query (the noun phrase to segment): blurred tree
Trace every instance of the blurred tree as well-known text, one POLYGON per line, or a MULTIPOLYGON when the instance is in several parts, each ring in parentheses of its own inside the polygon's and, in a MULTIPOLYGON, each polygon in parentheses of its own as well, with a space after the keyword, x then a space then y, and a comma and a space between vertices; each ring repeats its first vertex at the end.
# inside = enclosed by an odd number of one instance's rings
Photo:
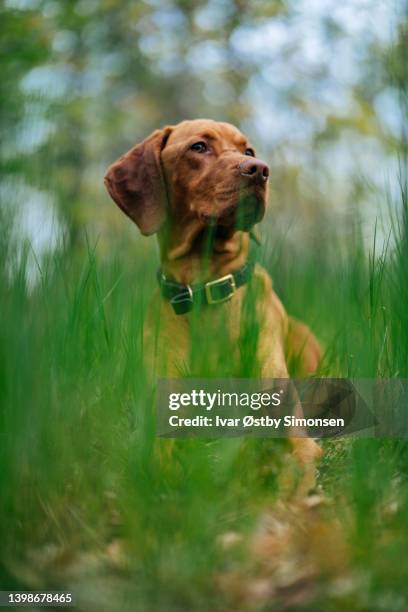
POLYGON ((300 0, 197 0, 191 3, 184 0, 5 0, 0 19, 2 87, 0 98, 1 166, 2 175, 23 177, 27 183, 50 193, 73 242, 77 243, 84 223, 90 218, 98 233, 121 221, 112 207, 100 206, 103 196, 102 178, 105 167, 118 155, 159 125, 199 116, 231 121, 246 130, 274 166, 273 194, 277 211, 285 214, 292 209, 321 218, 328 197, 332 206, 338 201, 357 203, 365 199, 367 181, 362 181, 359 172, 367 172, 371 182, 379 184, 377 165, 398 152, 401 143, 393 122, 400 84, 406 77, 406 13, 403 0, 395 11, 374 0, 339 5, 333 0, 321 5, 300 0), (390 19, 389 31, 379 19, 390 19), (390 82, 391 65, 394 76, 390 82))
POLYGON ((22 168, 27 166, 26 156, 16 149, 16 144, 22 139, 21 128, 27 112, 27 100, 20 87, 21 79, 34 68, 46 62, 50 57, 50 34, 40 15, 35 11, 27 10, 7 9, 3 3, 0 9, 0 71, 1 75, 0 92, 0 171, 2 175, 19 173, 22 168))

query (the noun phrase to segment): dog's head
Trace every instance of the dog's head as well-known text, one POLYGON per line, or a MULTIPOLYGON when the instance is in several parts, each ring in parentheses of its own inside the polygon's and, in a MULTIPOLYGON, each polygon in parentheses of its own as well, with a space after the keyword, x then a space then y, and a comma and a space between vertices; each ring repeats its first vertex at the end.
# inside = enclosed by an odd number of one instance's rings
POLYGON ((254 149, 245 136, 231 124, 209 120, 191 120, 156 131, 124 155, 109 168, 105 178, 105 183, 112 198, 119 206, 138 226, 143 234, 148 235, 155 233, 165 226, 178 227, 194 223, 195 227, 211 225, 228 230, 239 229, 247 231, 263 218, 267 198, 268 166, 257 158, 254 149))

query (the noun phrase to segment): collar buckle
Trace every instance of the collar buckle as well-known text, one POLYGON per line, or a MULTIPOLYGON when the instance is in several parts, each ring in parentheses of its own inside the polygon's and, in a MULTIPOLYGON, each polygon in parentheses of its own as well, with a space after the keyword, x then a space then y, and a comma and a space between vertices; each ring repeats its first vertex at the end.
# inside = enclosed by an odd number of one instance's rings
POLYGON ((188 312, 192 309, 194 302, 193 293, 192 289, 190 285, 186 285, 182 290, 171 298, 170 302, 176 314, 184 314, 188 312))
POLYGON ((212 281, 207 282, 204 286, 205 290, 205 293, 208 304, 216 304, 224 302, 232 298, 236 290, 236 285, 235 280, 233 274, 229 274, 225 276, 212 281))

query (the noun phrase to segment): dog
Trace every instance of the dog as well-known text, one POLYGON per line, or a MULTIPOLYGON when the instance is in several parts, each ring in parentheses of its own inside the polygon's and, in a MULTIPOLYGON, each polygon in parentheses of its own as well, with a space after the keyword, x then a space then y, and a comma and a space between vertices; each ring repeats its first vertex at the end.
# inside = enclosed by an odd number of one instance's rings
MULTIPOLYGON (((199 328, 205 332, 217 326, 221 333, 230 339, 230 362, 239 361, 239 343, 246 297, 250 286, 257 286, 255 314, 257 332, 253 358, 259 365, 259 378, 289 378, 288 362, 296 359, 299 376, 307 376, 316 371, 320 358, 320 345, 307 325, 288 316, 280 300, 273 289, 271 280, 265 269, 249 261, 250 249, 255 225, 262 220, 267 204, 269 169, 266 163, 257 158, 254 147, 238 129, 229 123, 198 119, 185 121, 155 131, 112 164, 106 173, 105 184, 112 199, 139 228, 143 235, 157 235, 160 251, 161 266, 158 278, 159 286, 145 323, 145 342, 150 368, 162 377, 178 378, 188 362, 191 349, 191 321, 199 308, 199 328)), ((312 464, 323 454, 318 444, 308 437, 290 437, 294 454, 303 466, 312 464)))

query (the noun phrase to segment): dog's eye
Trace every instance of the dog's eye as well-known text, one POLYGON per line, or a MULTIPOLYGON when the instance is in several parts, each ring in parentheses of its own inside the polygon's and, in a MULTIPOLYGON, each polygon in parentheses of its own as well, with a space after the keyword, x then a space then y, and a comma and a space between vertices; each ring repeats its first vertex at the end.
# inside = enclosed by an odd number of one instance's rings
POLYGON ((205 142, 201 141, 199 142, 197 142, 192 145, 191 145, 190 149, 195 151, 201 153, 205 152, 207 150, 207 146, 205 142))
POLYGON ((250 156, 255 157, 255 153, 253 149, 251 148, 247 148, 244 153, 246 156, 250 156))

